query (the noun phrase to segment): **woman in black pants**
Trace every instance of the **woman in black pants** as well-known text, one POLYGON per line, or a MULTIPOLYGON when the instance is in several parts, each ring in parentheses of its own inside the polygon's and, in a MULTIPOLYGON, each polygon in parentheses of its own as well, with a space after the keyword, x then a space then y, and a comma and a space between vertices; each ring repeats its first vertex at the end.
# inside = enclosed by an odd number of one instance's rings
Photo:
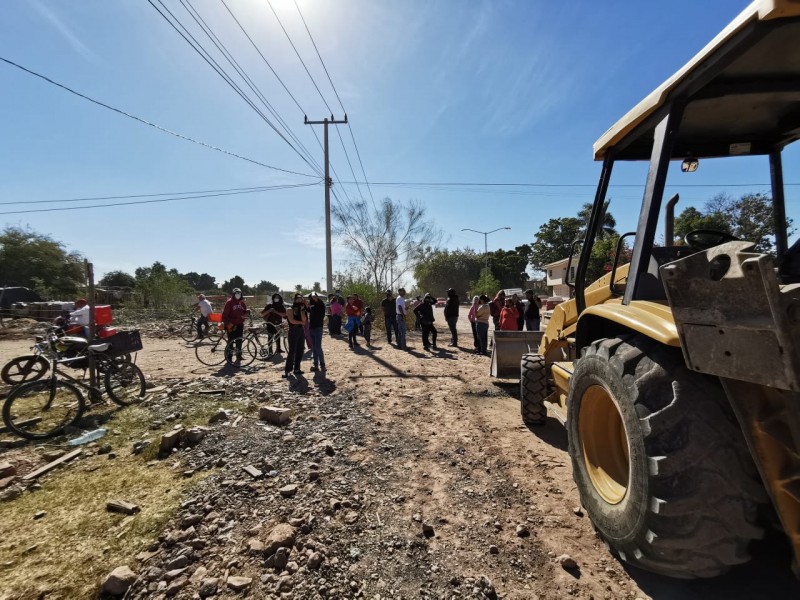
POLYGON ((304 331, 304 326, 307 320, 307 314, 305 300, 301 294, 296 294, 292 306, 286 312, 286 316, 289 324, 287 361, 286 362, 283 377, 288 377, 288 373, 292 372, 296 375, 302 374, 300 367, 304 351, 305 336, 304 331))

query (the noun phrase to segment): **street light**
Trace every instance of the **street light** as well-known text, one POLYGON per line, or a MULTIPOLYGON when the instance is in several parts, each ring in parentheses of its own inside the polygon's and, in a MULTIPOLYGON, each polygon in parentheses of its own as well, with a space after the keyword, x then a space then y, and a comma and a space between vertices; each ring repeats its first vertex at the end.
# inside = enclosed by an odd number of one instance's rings
POLYGON ((510 230, 512 227, 502 227, 491 231, 485 232, 467 228, 462 229, 461 231, 469 231, 477 233, 484 235, 485 245, 485 268, 488 269, 488 235, 495 232, 502 230, 510 230))

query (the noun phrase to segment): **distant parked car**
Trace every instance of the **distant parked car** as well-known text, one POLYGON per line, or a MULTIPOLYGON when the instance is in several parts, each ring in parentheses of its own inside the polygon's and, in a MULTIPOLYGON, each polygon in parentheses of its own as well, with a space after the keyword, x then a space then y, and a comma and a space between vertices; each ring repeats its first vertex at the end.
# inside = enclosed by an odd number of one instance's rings
POLYGON ((446 304, 446 298, 437 298, 436 301, 436 306, 440 307, 444 307, 446 304))

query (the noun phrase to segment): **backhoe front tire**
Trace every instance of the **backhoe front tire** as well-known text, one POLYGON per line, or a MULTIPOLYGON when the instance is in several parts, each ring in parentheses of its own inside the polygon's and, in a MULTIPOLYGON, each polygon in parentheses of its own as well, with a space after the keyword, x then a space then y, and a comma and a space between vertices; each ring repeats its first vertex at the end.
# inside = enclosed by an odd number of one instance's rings
POLYGON ((588 347, 572 373, 568 403, 569 450, 581 502, 601 538, 626 562, 649 571, 680 578, 713 577, 726 572, 731 566, 748 561, 747 545, 764 534, 756 524, 758 505, 767 499, 744 439, 717 379, 688 371, 680 351, 636 334, 597 342, 588 347))
POLYGON ((522 355, 521 362, 520 395, 522 420, 527 425, 541 425, 545 423, 547 416, 547 412, 544 401, 547 396, 547 376, 544 356, 530 353, 522 355))

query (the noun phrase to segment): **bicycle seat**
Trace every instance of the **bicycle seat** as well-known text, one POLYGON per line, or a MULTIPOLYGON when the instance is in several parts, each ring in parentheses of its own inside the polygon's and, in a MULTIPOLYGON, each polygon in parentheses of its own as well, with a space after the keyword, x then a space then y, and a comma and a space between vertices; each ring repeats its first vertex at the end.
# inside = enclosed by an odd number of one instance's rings
POLYGON ((94 352, 104 352, 108 350, 110 346, 110 343, 102 343, 100 344, 90 345, 88 349, 94 352))

